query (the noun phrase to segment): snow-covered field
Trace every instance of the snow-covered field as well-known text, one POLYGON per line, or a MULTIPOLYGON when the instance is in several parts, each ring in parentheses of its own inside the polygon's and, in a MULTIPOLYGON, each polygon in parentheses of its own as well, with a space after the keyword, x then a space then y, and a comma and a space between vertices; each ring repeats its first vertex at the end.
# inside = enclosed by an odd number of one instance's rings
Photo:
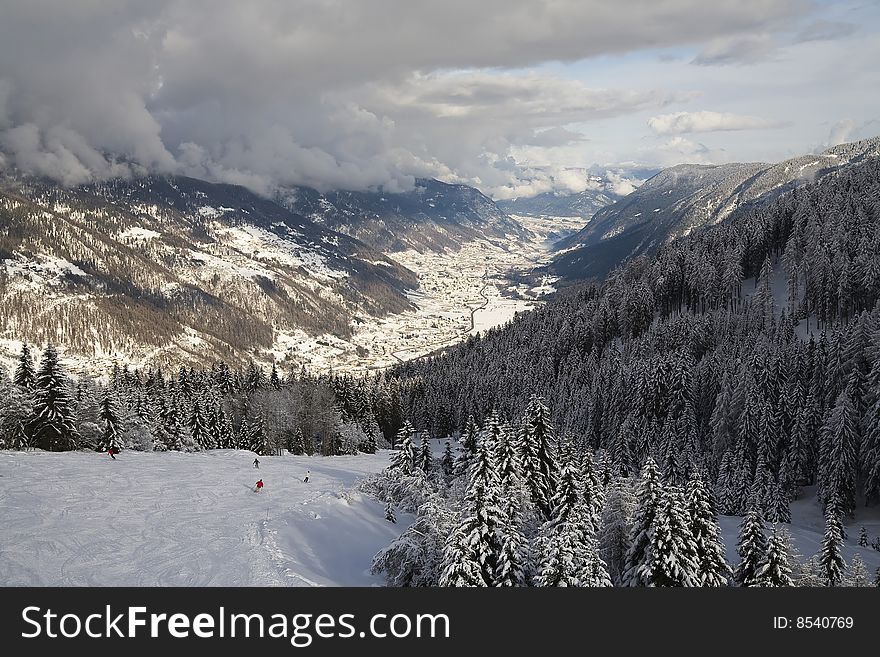
POLYGON ((255 586, 382 585, 382 580, 369 574, 370 560, 411 521, 401 513, 395 526, 384 519, 384 506, 356 490, 359 479, 388 465, 389 452, 345 457, 260 457, 260 470, 253 468, 253 452, 220 450, 201 453, 122 453, 115 462, 98 453, 0 452, 0 586, 255 586), (258 477, 266 484, 262 493, 252 492, 258 477), (307 469, 311 471, 311 483, 301 481, 307 469))
MULTIPOLYGON (((371 558, 413 520, 400 512, 394 525, 384 519, 384 506, 355 489, 359 479, 388 465, 389 452, 349 457, 262 457, 257 471, 250 451, 220 450, 194 454, 123 452, 116 462, 101 454, 82 452, 57 453, 0 451, 0 586, 375 586, 384 582, 369 573, 371 558), (266 484, 262 493, 252 492, 258 477, 266 484), (301 482, 306 469, 312 471, 310 484, 301 482)), ((804 559, 819 552, 824 525, 810 488, 792 506, 793 524, 786 526, 804 559)), ((844 523, 848 536, 843 554, 848 564, 858 552, 872 575, 880 565, 880 551, 858 546, 859 527, 865 526, 871 539, 880 534, 880 509, 858 507, 855 519, 844 523)), ((735 563, 740 517, 720 517, 729 563, 735 563)))

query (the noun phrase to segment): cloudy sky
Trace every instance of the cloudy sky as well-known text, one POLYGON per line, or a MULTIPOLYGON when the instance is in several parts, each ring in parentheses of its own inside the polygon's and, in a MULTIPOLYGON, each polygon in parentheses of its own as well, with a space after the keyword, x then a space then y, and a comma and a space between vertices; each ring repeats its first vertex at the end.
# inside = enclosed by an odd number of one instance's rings
POLYGON ((635 166, 660 167, 682 162, 771 161, 880 133, 880 8, 875 1, 749 0, 716 3, 703 0, 257 0, 0 0, 0 163, 72 183, 151 171, 181 173, 242 184, 266 195, 285 185, 302 184, 323 188, 407 190, 420 175, 472 184, 497 198, 585 187, 584 168, 624 173, 635 166))

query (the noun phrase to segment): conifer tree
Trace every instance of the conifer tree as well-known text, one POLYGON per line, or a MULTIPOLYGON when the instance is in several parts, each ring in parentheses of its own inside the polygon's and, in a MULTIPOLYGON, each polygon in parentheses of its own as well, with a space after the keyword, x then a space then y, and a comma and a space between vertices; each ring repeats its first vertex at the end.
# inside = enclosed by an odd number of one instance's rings
POLYGON ((649 559, 641 565, 641 578, 648 586, 665 587, 699 586, 699 564, 693 537, 688 526, 688 517, 680 490, 674 486, 668 486, 661 491, 661 500, 650 533, 649 559))
POLYGON ((305 446, 305 442, 303 436, 303 430, 301 426, 297 426, 295 430, 293 431, 289 448, 290 452, 295 455, 302 455, 306 453, 305 446))
POLYGON ((461 521, 447 541, 444 553, 443 573, 441 577, 441 586, 496 586, 498 582, 499 562, 502 549, 499 529, 504 523, 504 513, 500 507, 499 490, 493 457, 485 440, 481 440, 471 470, 469 484, 465 495, 461 521))
POLYGON ((742 522, 738 539, 737 550, 740 560, 734 574, 736 582, 741 586, 748 587, 760 585, 758 574, 762 565, 766 560, 768 541, 765 531, 764 522, 757 505, 755 501, 742 522))
POLYGON ((520 501, 516 496, 508 494, 504 496, 501 504, 503 512, 502 522, 499 528, 500 540, 500 546, 495 585, 503 587, 518 587, 527 586, 529 581, 528 565, 529 553, 529 543, 522 530, 523 516, 520 501))
POLYGON ((851 401, 849 388, 841 393, 825 427, 825 439, 827 448, 822 469, 822 501, 824 502, 833 497, 837 498, 842 512, 850 516, 854 513, 857 472, 857 443, 858 439, 857 424, 858 420, 851 401))
POLYGON ((689 520, 689 526, 696 552, 698 586, 726 586, 730 572, 725 557, 724 545, 719 525, 710 505, 707 491, 699 474, 695 469, 688 483, 687 492, 687 509, 689 520))
POLYGON ((845 577, 842 582, 844 586, 853 587, 868 587, 872 586, 868 574, 867 569, 861 555, 857 553, 853 557, 845 577))
POLYGON ((182 451, 183 447, 181 436, 181 428, 176 405, 173 401, 170 404, 167 399, 162 398, 160 405, 160 413, 157 431, 159 440, 164 444, 166 450, 182 451))
POLYGON ((612 582, 616 585, 622 585, 622 577, 625 566, 626 556, 630 546, 630 536, 632 529, 632 517, 635 511, 636 499, 629 479, 617 478, 610 481, 601 519, 601 528, 598 538, 599 553, 606 566, 612 582))
POLYGON ((479 428, 473 416, 469 414, 466 425, 461 437, 461 442, 463 450, 468 454, 472 456, 476 454, 477 450, 479 433, 479 428))
POLYGON ((100 420, 103 426, 101 443, 99 451, 106 452, 112 449, 115 454, 122 450, 123 444, 121 436, 120 419, 114 403, 111 399, 109 393, 105 392, 102 397, 100 411, 100 420))
POLYGON ((636 494, 637 504, 629 542, 630 546, 625 559, 622 580, 626 586, 646 586, 650 583, 644 575, 646 566, 653 558, 650 552, 651 548, 651 534, 660 505, 662 489, 658 468, 650 456, 643 467, 636 494))
POLYGON ((189 424, 190 433, 193 441, 200 449, 209 449, 211 445, 211 439, 199 399, 194 399, 190 415, 189 424))
POLYGON ((16 368, 14 373, 13 382, 18 385, 28 390, 34 390, 36 383, 36 374, 34 370, 34 365, 29 346, 23 342, 21 351, 16 368))
POLYGON ((385 510, 385 519, 392 523, 396 523, 396 517, 394 513, 393 507, 390 501, 386 503, 385 510))
POLYGON ((448 439, 445 443, 444 453, 442 458, 441 465, 444 476, 448 481, 453 478, 455 470, 455 459, 452 450, 450 441, 448 439))
POLYGON ((434 468, 434 459, 431 449, 429 436, 427 431, 423 431, 422 434, 421 444, 418 455, 418 466, 426 473, 431 472, 434 468))
POLYGON ((581 495, 587 520, 589 521, 594 531, 598 531, 605 499, 604 486, 590 453, 586 452, 581 462, 581 495))
POLYGON ((792 571, 789 565, 787 547, 782 535, 774 531, 769 538, 766 555, 756 574, 756 586, 769 587, 789 587, 794 585, 791 576, 792 571))
POLYGON ((869 542, 868 539, 868 534, 866 528, 861 525, 859 535, 859 546, 864 547, 868 547, 869 542))
POLYGON ((398 471, 404 474, 410 474, 415 464, 415 452, 412 438, 415 433, 415 429, 409 421, 406 420, 396 436, 395 443, 397 451, 393 454, 390 468, 398 471))
POLYGON ((550 421, 549 410, 539 397, 532 396, 523 419, 521 437, 521 453, 525 482, 533 502, 545 518, 549 518, 552 512, 551 500, 555 492, 558 474, 558 466, 556 458, 556 444, 555 431, 550 421))
POLYGON ((769 494, 767 502, 767 520, 774 523, 791 523, 791 514, 788 497, 782 484, 777 480, 771 482, 769 489, 769 494))
POLYGON ((35 395, 32 416, 29 423, 28 432, 34 445, 48 451, 64 451, 76 449, 78 445, 79 433, 76 427, 68 391, 69 382, 58 360, 57 352, 52 345, 48 345, 43 354, 41 365, 35 379, 35 395))
POLYGON ((718 510, 721 515, 734 515, 738 506, 736 501, 732 473, 731 453, 727 449, 723 454, 718 471, 718 476, 716 480, 716 496, 718 503, 718 510))
MULTIPOLYGON (((869 411, 867 417, 864 438, 859 451, 859 461, 860 469, 863 474, 863 492, 867 503, 875 503, 880 501, 880 388, 878 388, 878 398, 869 411)), ((880 373, 880 361, 878 359, 876 368, 880 373)), ((877 384, 880 386, 880 379, 877 384)))
POLYGON ((819 565, 822 571, 825 585, 831 587, 839 586, 842 580, 845 564, 842 554, 843 538, 843 531, 840 519, 840 507, 837 499, 833 498, 826 505, 825 520, 825 531, 819 557, 819 565))
POLYGON ((271 454, 271 449, 265 429, 265 425, 262 413, 258 413, 256 417, 250 424, 249 449, 260 456, 266 456, 271 454))

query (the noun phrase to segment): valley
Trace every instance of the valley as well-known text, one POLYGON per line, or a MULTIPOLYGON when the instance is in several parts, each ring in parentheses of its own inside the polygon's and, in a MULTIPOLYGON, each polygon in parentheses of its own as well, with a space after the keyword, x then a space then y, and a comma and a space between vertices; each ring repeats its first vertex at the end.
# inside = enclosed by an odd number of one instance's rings
POLYGON ((387 255, 419 276, 420 288, 407 293, 414 309, 380 318, 356 317, 350 337, 344 339, 333 335, 309 336, 303 331, 277 334, 272 357, 290 368, 303 367, 314 372, 359 372, 382 369, 453 345, 471 335, 505 324, 517 313, 543 303, 545 297, 555 291, 553 277, 541 275, 533 280, 528 274, 548 263, 555 235, 580 229, 586 221, 579 217, 536 217, 513 215, 513 219, 529 231, 531 237, 524 239, 519 235, 509 235, 502 239, 481 239, 465 243, 459 250, 421 253, 412 249, 387 255))

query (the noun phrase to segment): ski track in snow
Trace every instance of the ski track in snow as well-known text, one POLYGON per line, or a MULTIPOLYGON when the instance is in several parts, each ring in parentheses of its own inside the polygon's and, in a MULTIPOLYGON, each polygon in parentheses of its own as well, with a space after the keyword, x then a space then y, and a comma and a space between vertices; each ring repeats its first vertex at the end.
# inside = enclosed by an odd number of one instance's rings
POLYGON ((354 489, 361 478, 388 465, 388 453, 340 457, 260 457, 260 469, 253 468, 253 452, 218 449, 204 454, 123 452, 115 462, 98 453, 0 452, 0 586, 265 586, 382 585, 382 579, 369 574, 370 560, 408 525, 399 515, 397 526, 384 520, 384 506, 354 489), (253 493, 253 484, 261 477, 266 485, 261 493, 253 493), (313 474, 309 484, 301 481, 307 468, 313 474))

